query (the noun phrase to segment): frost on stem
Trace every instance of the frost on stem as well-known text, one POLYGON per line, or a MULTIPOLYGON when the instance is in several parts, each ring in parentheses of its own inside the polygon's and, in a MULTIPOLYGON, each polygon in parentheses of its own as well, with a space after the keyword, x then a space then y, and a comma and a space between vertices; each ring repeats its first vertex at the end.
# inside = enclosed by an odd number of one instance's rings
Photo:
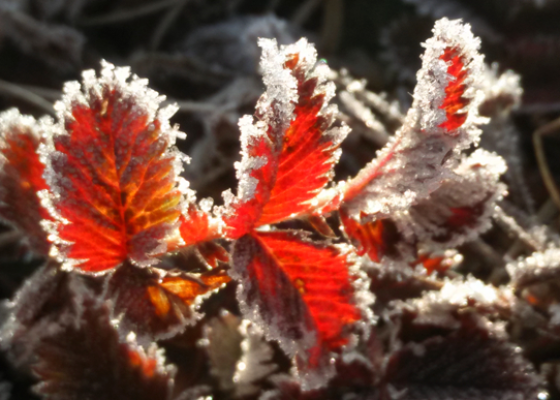
POLYGON ((446 279, 441 289, 437 291, 427 291, 421 297, 404 302, 396 301, 395 306, 397 304, 408 312, 412 312, 415 316, 413 323, 417 325, 426 325, 437 326, 448 329, 457 329, 460 325, 455 315, 462 309, 474 308, 482 314, 489 315, 509 308, 513 301, 513 294, 508 287, 500 288, 485 284, 471 275, 466 278, 446 279))
POLYGON ((275 231, 244 236, 235 243, 232 258, 233 263, 231 273, 232 277, 240 282, 237 295, 243 316, 260 326, 268 340, 277 340, 281 348, 289 355, 294 357, 296 368, 295 372, 306 390, 323 386, 334 373, 334 366, 331 362, 332 352, 339 350, 349 343, 353 326, 368 315, 366 308, 373 300, 366 295, 362 295, 362 291, 367 285, 367 278, 353 267, 351 257, 346 248, 320 243, 312 242, 299 233, 287 231, 275 231))
POLYGON ((348 182, 343 206, 350 217, 359 220, 362 212, 370 219, 384 217, 406 210, 413 204, 425 198, 440 186, 442 181, 449 176, 460 152, 479 140, 480 130, 477 126, 485 120, 478 116, 478 107, 483 97, 479 87, 483 65, 483 57, 477 52, 481 41, 472 35, 469 25, 443 18, 435 23, 434 36, 425 43, 422 68, 418 72, 413 104, 406 117, 402 128, 390 142, 378 153, 376 158, 354 178, 348 182))
POLYGON ((304 38, 292 45, 278 47, 275 40, 262 39, 258 42, 262 49, 261 65, 266 91, 258 101, 254 117, 245 116, 240 119, 242 159, 236 166, 239 183, 236 196, 227 191, 224 195, 226 205, 223 211, 227 236, 237 238, 259 226, 278 222, 310 212, 314 208, 313 201, 332 179, 334 166, 340 157, 339 145, 350 130, 346 127, 332 127, 336 108, 328 103, 334 95, 334 84, 326 79, 327 69, 325 65, 316 65, 316 50, 304 38))
POLYGON ((552 246, 545 250, 540 252, 533 252, 530 256, 521 258, 507 264, 506 268, 511 277, 512 283, 517 290, 522 289, 530 285, 556 279, 560 276, 560 249, 556 246, 552 246))
POLYGON ((47 240, 47 235, 41 225, 41 220, 51 220, 49 213, 41 205, 37 192, 48 188, 43 177, 44 166, 40 161, 37 151, 43 140, 43 131, 48 129, 49 120, 36 121, 33 117, 21 115, 17 109, 11 109, 0 114, 0 219, 20 231, 29 243, 31 250, 43 255, 48 255, 50 245, 47 240))
POLYGON ((105 62, 98 77, 93 70, 84 71, 82 84, 72 82, 65 84, 63 100, 54 104, 60 120, 42 152, 46 166, 45 177, 50 187, 50 192, 45 201, 56 221, 52 234, 56 248, 55 254, 64 262, 64 267, 89 272, 102 272, 115 267, 127 259, 140 266, 153 265, 155 256, 166 251, 165 238, 175 232, 181 209, 182 194, 179 188, 179 177, 185 157, 172 147, 178 137, 185 137, 168 123, 176 107, 159 108, 164 98, 147 87, 147 81, 131 75, 129 68, 117 68, 105 62))

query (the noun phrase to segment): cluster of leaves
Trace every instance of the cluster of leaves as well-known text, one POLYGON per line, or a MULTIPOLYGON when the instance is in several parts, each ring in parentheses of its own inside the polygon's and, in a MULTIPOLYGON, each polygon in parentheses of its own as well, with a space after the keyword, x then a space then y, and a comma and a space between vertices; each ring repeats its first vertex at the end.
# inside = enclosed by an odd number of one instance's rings
POLYGON ((541 379, 508 337, 504 322, 520 314, 524 286, 549 276, 547 271, 523 273, 525 264, 543 264, 529 259, 510 266, 516 286, 492 287, 472 277, 463 278, 448 268, 457 260, 456 248, 490 228, 495 209, 507 190, 499 178, 506 170, 504 161, 496 154, 477 148, 483 122, 479 109, 496 99, 500 79, 491 79, 469 25, 443 18, 436 23, 423 55, 412 105, 397 133, 365 168, 347 181, 333 182, 335 166, 341 155, 340 145, 351 130, 337 119, 333 74, 306 39, 281 47, 273 39, 259 39, 265 93, 258 100, 254 115, 240 118, 242 158, 236 165, 238 190, 223 192, 224 205, 214 206, 210 199, 198 200, 181 173, 188 158, 173 146, 186 136, 168 121, 177 108, 162 105, 164 99, 128 69, 103 62, 100 73, 84 71, 81 83, 67 82, 62 100, 54 105, 58 118, 35 120, 12 109, 1 114, 0 216, 21 234, 29 248, 47 260, 5 306, 0 342, 13 364, 37 376, 36 393, 50 399, 145 398, 199 399, 209 395, 222 397, 411 399, 432 398, 528 399, 543 395, 541 379), (174 383, 183 372, 168 364, 161 347, 189 335, 195 336, 207 362, 209 374, 183 387, 174 383), (200 259, 199 267, 185 265, 183 257, 189 251, 200 259))

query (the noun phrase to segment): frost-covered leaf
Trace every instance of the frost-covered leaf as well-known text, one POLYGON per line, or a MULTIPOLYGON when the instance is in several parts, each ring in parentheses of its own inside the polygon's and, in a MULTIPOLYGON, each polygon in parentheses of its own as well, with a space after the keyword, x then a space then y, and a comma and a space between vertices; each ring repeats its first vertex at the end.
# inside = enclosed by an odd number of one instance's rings
POLYGON ((230 258, 229 253, 219 244, 213 241, 208 241, 198 244, 196 248, 197 253, 200 257, 206 264, 212 268, 217 267, 219 262, 228 262, 230 258))
POLYGON ((99 78, 92 70, 84 72, 82 88, 75 81, 65 85, 64 101, 55 104, 61 120, 44 153, 47 164, 46 176, 51 188, 50 207, 57 220, 55 231, 57 248, 66 268, 72 267, 86 272, 102 272, 115 267, 127 259, 138 265, 145 266, 155 263, 154 256, 166 251, 165 238, 174 233, 181 210, 182 195, 179 189, 178 178, 184 157, 172 147, 180 133, 170 126, 168 119, 174 111, 173 107, 159 108, 163 97, 146 87, 147 81, 131 75, 128 68, 117 68, 104 62, 99 78))
POLYGON ((278 48, 275 40, 261 39, 259 43, 263 51, 261 62, 263 77, 267 90, 259 100, 254 117, 244 116, 239 123, 241 131, 242 159, 236 166, 239 183, 236 197, 227 192, 224 218, 228 237, 238 238, 260 225, 270 224, 310 212, 313 208, 313 201, 332 178, 332 170, 340 155, 339 145, 348 133, 347 127, 331 127, 337 108, 327 105, 334 94, 334 83, 326 81, 327 68, 322 65, 316 66, 316 50, 303 38, 295 44, 278 48))
POLYGON ((244 236, 235 243, 232 257, 233 263, 231 275, 240 282, 238 289, 238 299, 244 317, 263 327, 267 339, 277 340, 284 351, 295 358, 297 373, 305 389, 320 387, 332 376, 331 351, 338 350, 348 343, 352 325, 363 318, 360 308, 368 299, 360 297, 361 292, 356 288, 364 284, 363 279, 354 268, 346 250, 336 246, 312 242, 299 234, 287 231, 260 232, 244 236))
POLYGON ((113 300, 113 311, 114 317, 120 320, 119 327, 125 334, 131 331, 137 332, 138 336, 159 339, 170 337, 182 331, 186 325, 194 323, 200 316, 196 311, 201 302, 212 293, 231 280, 223 270, 217 269, 200 274, 191 274, 168 272, 155 268, 139 268, 127 263, 116 270, 109 279, 108 284, 107 297, 113 300))
POLYGON ((383 256, 398 258, 416 257, 418 245, 428 246, 431 250, 453 248, 475 238, 491 226, 491 218, 496 202, 501 199, 506 192, 506 186, 498 180, 506 170, 506 166, 502 158, 494 154, 478 149, 468 157, 464 157, 459 165, 451 171, 450 177, 442 181, 441 186, 424 199, 415 204, 405 213, 397 213, 394 217, 370 221, 361 213, 361 223, 347 216, 346 210, 341 209, 340 216, 345 233, 357 248, 357 252, 361 255, 365 253, 375 262, 380 262, 383 256))
POLYGON ((240 344, 242 352, 241 357, 236 365, 236 369, 233 378, 235 385, 235 396, 242 397, 257 394, 260 390, 258 383, 277 369, 277 365, 272 362, 274 354, 273 350, 269 344, 264 341, 264 335, 261 328, 250 322, 245 320, 238 326, 244 340, 240 344))
POLYGON ((240 343, 244 339, 239 329, 241 318, 227 312, 223 312, 218 316, 213 318, 205 324, 203 331, 203 339, 202 344, 208 356, 210 367, 210 373, 218 382, 220 389, 227 391, 232 391, 235 386, 233 379, 236 369, 237 364, 242 354, 240 343))
POLYGON ((60 322, 61 326, 58 332, 43 340, 38 350, 39 360, 33 369, 36 376, 41 380, 34 390, 46 399, 62 400, 107 399, 119 400, 142 399, 169 399, 173 385, 174 369, 164 364, 163 354, 153 342, 147 349, 139 346, 131 335, 121 342, 117 330, 111 325, 109 308, 103 304, 96 304, 90 299, 83 304, 84 308, 79 316, 72 313, 62 315, 60 322))
POLYGON ((7 354, 11 362, 19 368, 27 369, 35 358, 35 350, 45 336, 57 331, 59 327, 57 322, 60 315, 67 312, 76 312, 80 307, 83 295, 87 290, 80 277, 60 270, 59 265, 51 261, 34 272, 16 293, 13 299, 5 304, 7 316, 0 329, 0 346, 7 354))
POLYGON ((219 220, 211 216, 209 210, 204 210, 199 207, 193 202, 189 202, 188 206, 181 216, 180 219, 180 234, 186 246, 198 244, 202 242, 212 240, 220 237, 220 233, 219 220))
POLYGON ((259 398, 259 400, 330 400, 334 398, 329 395, 328 389, 308 391, 302 391, 300 385, 294 378, 284 374, 279 374, 274 376, 270 379, 275 387, 275 389, 264 392, 259 398))
POLYGON ((449 250, 445 251, 419 252, 418 257, 416 261, 417 265, 421 265, 429 276, 430 275, 436 272, 442 273, 446 271, 453 266, 457 264, 462 260, 462 256, 455 250, 449 250))
POLYGON ((509 69, 499 75, 499 67, 497 63, 493 63, 491 66, 485 65, 483 76, 483 85, 484 99, 478 108, 482 116, 487 116, 498 117, 501 112, 517 107, 522 102, 523 89, 521 85, 521 77, 509 69))
POLYGON ((43 141, 42 132, 46 127, 46 121, 38 122, 31 116, 23 116, 15 109, 11 109, 0 114, 0 218, 23 233, 30 244, 32 250, 43 255, 47 255, 50 246, 47 240, 47 235, 40 223, 43 219, 51 220, 51 218, 46 209, 41 206, 37 191, 47 189, 47 185, 43 177, 44 166, 40 161, 37 151, 43 141))
POLYGON ((496 202, 501 199, 506 192, 506 186, 499 182, 499 178, 506 171, 506 166, 502 158, 478 148, 472 155, 464 158, 459 166, 453 170, 455 176, 444 181, 441 186, 424 200, 411 207, 408 214, 397 219, 397 225, 408 241, 452 248, 472 239, 491 227, 491 218, 496 202))
POLYGON ((387 399, 414 400, 440 399, 453 400, 479 399, 484 400, 537 400, 543 385, 530 362, 522 357, 520 349, 508 341, 502 332, 480 322, 466 321, 460 328, 444 336, 434 336, 420 342, 410 342, 392 354, 388 361, 383 391, 387 399))
POLYGON ((423 56, 423 65, 417 76, 418 81, 414 93, 414 102, 405 119, 403 127, 389 143, 377 154, 377 158, 368 165, 354 178, 348 182, 343 206, 350 217, 358 220, 362 212, 370 219, 378 219, 407 209, 413 204, 425 198, 440 186, 443 180, 450 176, 459 152, 478 141, 480 133, 477 125, 484 121, 478 114, 478 106, 483 97, 479 87, 483 64, 482 57, 478 52, 480 40, 472 35, 469 25, 464 25, 459 21, 450 21, 444 18, 435 23, 434 36, 425 43, 426 50, 423 56))

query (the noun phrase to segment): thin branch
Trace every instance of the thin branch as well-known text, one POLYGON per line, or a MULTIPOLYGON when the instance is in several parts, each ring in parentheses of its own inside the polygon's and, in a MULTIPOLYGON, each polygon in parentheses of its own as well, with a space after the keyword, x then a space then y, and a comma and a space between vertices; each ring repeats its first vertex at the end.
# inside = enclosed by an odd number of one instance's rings
POLYGON ((558 118, 536 130, 533 134, 533 144, 538 166, 545 185, 552 199, 558 208, 560 209, 560 192, 554 180, 552 173, 549 168, 546 158, 542 141, 542 136, 548 135, 560 131, 560 118, 558 118))
POLYGON ((514 112, 516 114, 547 114, 556 112, 560 112, 560 102, 555 102, 553 103, 539 103, 519 106, 514 112))
POLYGON ((179 111, 184 112, 215 112, 219 110, 223 112, 236 109, 238 105, 232 102, 228 104, 222 105, 218 105, 213 103, 205 102, 183 101, 174 101, 170 99, 167 103, 175 104, 179 107, 179 111))
POLYGON ((308 19, 315 10, 321 3, 324 0, 307 0, 297 9, 292 18, 293 25, 298 26, 302 26, 308 19))
POLYGON ((190 0, 176 0, 174 7, 170 8, 167 12, 163 17, 160 22, 156 28, 150 41, 150 50, 156 50, 159 46, 162 40, 173 23, 179 15, 182 9, 187 3, 190 0))
POLYGON ((331 54, 335 52, 341 40, 344 20, 344 5, 342 0, 327 0, 325 4, 325 8, 323 16, 323 24, 321 32, 321 49, 327 54, 331 54))
MULTIPOLYGON (((559 210, 556 206, 553 200, 550 197, 540 208, 536 215, 536 224, 547 224, 554 218, 558 215, 559 210)), ((508 259, 515 259, 522 253, 525 248, 525 243, 518 238, 509 248, 505 254, 508 259)))
POLYGON ((506 230, 513 233, 522 241, 531 248, 536 251, 543 251, 545 247, 543 243, 541 243, 523 229, 515 220, 515 219, 506 214, 502 208, 496 205, 494 212, 493 217, 498 224, 506 230))
POLYGON ((179 0, 163 0, 156 3, 152 3, 131 9, 122 10, 106 15, 86 19, 78 21, 77 25, 82 26, 95 26, 113 24, 135 19, 141 17, 163 10, 175 4, 179 0))
POLYGON ((33 93, 41 97, 46 100, 53 102, 60 99, 62 95, 62 91, 60 90, 53 89, 36 86, 31 85, 27 85, 21 84, 20 87, 33 93))
POLYGON ((16 98, 32 105, 51 115, 56 115, 52 104, 36 94, 27 89, 23 88, 23 87, 6 81, 0 80, 0 93, 16 98))

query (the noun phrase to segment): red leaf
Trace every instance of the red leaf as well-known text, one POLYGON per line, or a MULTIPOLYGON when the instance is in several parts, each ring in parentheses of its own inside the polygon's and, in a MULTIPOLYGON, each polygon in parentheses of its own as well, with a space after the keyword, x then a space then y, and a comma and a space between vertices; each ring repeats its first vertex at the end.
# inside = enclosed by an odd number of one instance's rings
POLYGON ((63 315, 60 327, 54 331, 54 335, 43 340, 37 352, 39 360, 33 370, 41 381, 35 388, 36 392, 48 399, 67 400, 100 399, 126 400, 133 399, 169 399, 173 385, 174 369, 164 365, 161 352, 153 344, 146 350, 135 343, 129 335, 126 342, 120 342, 118 334, 110 321, 110 315, 107 307, 96 305, 91 301, 84 303, 83 314, 76 316, 67 314, 63 315))
POLYGON ((183 330, 185 326, 197 320, 199 316, 194 308, 214 291, 231 280, 223 270, 217 269, 201 274, 166 273, 165 271, 153 268, 139 268, 126 263, 114 272, 108 283, 108 298, 113 299, 115 315, 121 315, 120 328, 125 332, 134 331, 139 335, 157 339, 166 338, 183 330))
POLYGON ((358 221, 362 212, 374 219, 380 219, 406 210, 412 205, 424 199, 437 189, 449 175, 461 151, 477 142, 480 134, 479 124, 484 121, 478 115, 478 107, 482 98, 482 91, 480 87, 484 81, 482 74, 483 62, 478 50, 481 41, 472 35, 469 26, 444 18, 436 22, 433 37, 426 42, 422 68, 418 73, 413 103, 400 130, 392 141, 385 146, 373 161, 348 182, 344 194, 344 205, 349 216, 358 221))
POLYGON ((48 181, 53 192, 54 212, 59 215, 57 245, 67 265, 89 272, 101 272, 115 267, 127 259, 139 265, 149 265, 155 262, 153 256, 165 251, 164 238, 173 233, 179 215, 182 195, 177 186, 181 163, 181 154, 171 148, 180 132, 169 127, 168 117, 174 111, 169 108, 158 110, 162 97, 146 87, 146 82, 135 77, 130 78, 128 68, 116 68, 106 63, 97 79, 92 71, 85 71, 82 93, 74 82, 65 87, 65 100, 57 105, 61 112, 62 121, 55 135, 49 157, 48 181))
POLYGON ((426 271, 428 275, 430 275, 435 272, 443 272, 447 270, 451 265, 448 260, 445 256, 436 256, 428 254, 419 254, 417 262, 422 264, 426 271))
POLYGON ((22 232, 29 241, 33 250, 44 255, 48 254, 50 245, 47 240, 47 235, 39 223, 44 219, 51 220, 50 214, 41 206, 38 192, 47 188, 43 175, 44 166, 39 159, 38 148, 43 141, 40 133, 44 128, 30 116, 23 116, 17 110, 13 109, 0 114, 0 217, 9 224, 22 232))
POLYGON ((459 48, 447 47, 439 58, 448 63, 447 73, 455 79, 450 79, 445 89, 445 97, 439 108, 445 110, 446 116, 446 120, 438 126, 451 133, 465 123, 468 114, 462 110, 470 103, 470 99, 463 97, 467 88, 464 82, 467 76, 467 72, 465 65, 464 55, 459 52, 459 48))
MULTIPOLYGON (((395 245, 400 239, 399 234, 393 222, 389 219, 377 220, 361 223, 349 217, 344 209, 339 210, 340 218, 346 235, 357 249, 357 254, 361 256, 367 254, 372 261, 380 262, 383 256, 387 254, 391 255, 396 253, 395 245)), ((361 218, 366 216, 362 213, 361 218)))
POLYGON ((212 217, 208 212, 201 209, 193 202, 190 202, 184 214, 180 216, 180 234, 183 241, 182 246, 189 246, 194 245, 199 255, 210 267, 215 268, 219 261, 225 262, 229 261, 229 255, 227 251, 218 244, 211 240, 221 237, 220 228, 221 221, 217 218, 212 217))
POLYGON ((229 253, 221 246, 214 242, 211 241, 198 244, 196 248, 201 258, 212 268, 216 268, 218 264, 218 261, 224 262, 224 263, 229 261, 229 253))
POLYGON ((332 170, 340 155, 339 145, 348 132, 348 128, 330 128, 334 119, 335 108, 326 107, 334 91, 333 83, 325 81, 321 67, 314 68, 316 61, 316 50, 303 39, 294 45, 277 48, 275 41, 261 39, 260 44, 263 49, 261 64, 267 91, 258 102, 255 123, 252 117, 245 116, 240 121, 243 160, 237 167, 240 182, 236 199, 228 194, 225 220, 229 237, 238 238, 260 225, 271 224, 308 213, 315 208, 312 202, 332 178, 332 170))
POLYGON ((241 309, 245 317, 264 327, 267 338, 278 340, 281 347, 295 358, 304 387, 312 388, 321 386, 332 376, 331 351, 339 349, 347 343, 352 325, 363 317, 356 303, 356 290, 354 285, 359 278, 352 272, 348 256, 338 247, 309 241, 295 232, 278 231, 274 232, 259 232, 242 237, 234 245, 231 275, 240 281, 238 296, 241 309))

